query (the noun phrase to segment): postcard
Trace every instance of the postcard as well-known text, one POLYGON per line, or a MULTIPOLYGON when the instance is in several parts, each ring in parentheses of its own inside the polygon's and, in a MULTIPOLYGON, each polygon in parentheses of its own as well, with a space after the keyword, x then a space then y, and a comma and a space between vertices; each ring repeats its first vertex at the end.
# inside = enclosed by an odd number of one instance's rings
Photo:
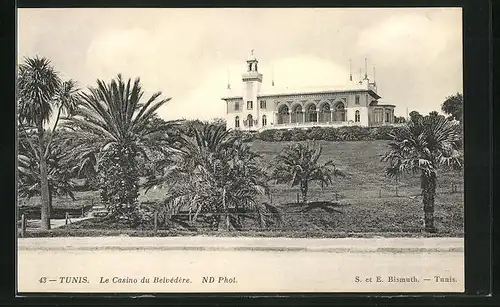
POLYGON ((18 37, 17 72, 17 293, 256 293, 327 292, 374 293, 464 292, 464 235, 462 10, 458 8, 82 8, 19 8, 17 14, 18 37))

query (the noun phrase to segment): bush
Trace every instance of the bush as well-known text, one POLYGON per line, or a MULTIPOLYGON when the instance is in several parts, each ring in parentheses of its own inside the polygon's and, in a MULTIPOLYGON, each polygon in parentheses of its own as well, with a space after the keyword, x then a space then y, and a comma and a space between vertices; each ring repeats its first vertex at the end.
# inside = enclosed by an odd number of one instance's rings
POLYGON ((399 127, 388 126, 374 127, 348 126, 336 128, 332 127, 316 127, 305 129, 298 128, 288 129, 265 130, 255 135, 255 139, 269 142, 290 141, 322 140, 329 141, 358 141, 381 140, 390 140, 391 138, 389 134, 396 129, 399 129, 399 127))
POLYGON ((232 130, 230 133, 231 136, 235 136, 236 137, 241 138, 242 142, 244 142, 245 143, 254 141, 257 137, 257 133, 253 132, 244 131, 238 130, 232 130))
POLYGON ((338 132, 340 142, 341 141, 359 141, 372 140, 374 139, 370 136, 369 129, 369 128, 358 126, 345 126, 347 127, 342 127, 338 128, 338 132))
POLYGON ((392 139, 389 134, 397 127, 387 126, 381 126, 379 127, 374 127, 370 129, 370 135, 373 139, 378 140, 390 140, 392 139))
POLYGON ((291 138, 288 140, 286 141, 306 141, 308 137, 306 129, 295 128, 291 130, 289 130, 291 134, 291 138))
POLYGON ((266 141, 274 141, 274 136, 278 130, 265 130, 260 133, 258 133, 257 137, 259 140, 266 141))
POLYGON ((326 133, 325 134, 326 129, 319 127, 314 127, 312 128, 307 130, 306 135, 307 133, 307 139, 312 140, 321 140, 325 139, 326 133))

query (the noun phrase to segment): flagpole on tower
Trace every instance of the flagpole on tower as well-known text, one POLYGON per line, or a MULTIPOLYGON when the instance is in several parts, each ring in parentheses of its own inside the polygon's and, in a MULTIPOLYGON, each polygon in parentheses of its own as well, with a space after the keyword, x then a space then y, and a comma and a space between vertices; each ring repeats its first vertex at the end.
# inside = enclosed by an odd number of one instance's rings
POLYGON ((351 82, 352 80, 352 62, 350 58, 349 60, 349 76, 351 82))
POLYGON ((367 58, 365 58, 365 73, 364 78, 365 80, 368 79, 367 70, 367 58))
POLYGON ((274 88, 275 83, 274 82, 274 65, 271 65, 271 68, 272 72, 271 70, 272 78, 272 85, 274 88))

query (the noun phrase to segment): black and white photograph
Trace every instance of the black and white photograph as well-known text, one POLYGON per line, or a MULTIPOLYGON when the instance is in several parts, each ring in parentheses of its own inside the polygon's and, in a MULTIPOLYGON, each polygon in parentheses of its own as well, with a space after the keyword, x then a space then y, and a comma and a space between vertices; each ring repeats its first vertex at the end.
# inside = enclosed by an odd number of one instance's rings
POLYGON ((462 8, 17 8, 17 121, 17 293, 156 293, 273 292, 383 293, 464 292, 464 196, 462 8))

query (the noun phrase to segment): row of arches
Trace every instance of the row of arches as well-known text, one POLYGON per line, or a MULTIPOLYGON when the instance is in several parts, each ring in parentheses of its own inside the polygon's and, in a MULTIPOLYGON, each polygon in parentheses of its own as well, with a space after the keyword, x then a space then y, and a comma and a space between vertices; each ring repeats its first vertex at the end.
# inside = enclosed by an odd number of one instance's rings
MULTIPOLYGON (((334 122, 343 122, 347 121, 346 116, 346 111, 344 103, 338 101, 333 107, 328 103, 323 103, 318 110, 315 105, 311 104, 304 108, 300 105, 294 105, 291 110, 287 105, 282 105, 279 107, 276 120, 278 125, 283 124, 317 122, 323 123, 334 122)), ((258 121, 254 119, 252 115, 248 114, 246 118, 243 120, 246 127, 253 127, 258 124, 258 121)), ((360 122, 360 114, 359 110, 356 110, 354 116, 354 122, 360 122)), ((265 114, 261 118, 261 126, 267 126, 267 118, 265 114)), ((236 115, 234 126, 239 129, 240 126, 240 117, 236 115)))
POLYGON ((344 103, 338 102, 332 107, 329 103, 325 102, 317 109, 316 105, 311 104, 304 108, 300 105, 294 105, 291 110, 287 105, 280 106, 278 110, 278 124, 310 122, 346 122, 346 112, 344 103))

